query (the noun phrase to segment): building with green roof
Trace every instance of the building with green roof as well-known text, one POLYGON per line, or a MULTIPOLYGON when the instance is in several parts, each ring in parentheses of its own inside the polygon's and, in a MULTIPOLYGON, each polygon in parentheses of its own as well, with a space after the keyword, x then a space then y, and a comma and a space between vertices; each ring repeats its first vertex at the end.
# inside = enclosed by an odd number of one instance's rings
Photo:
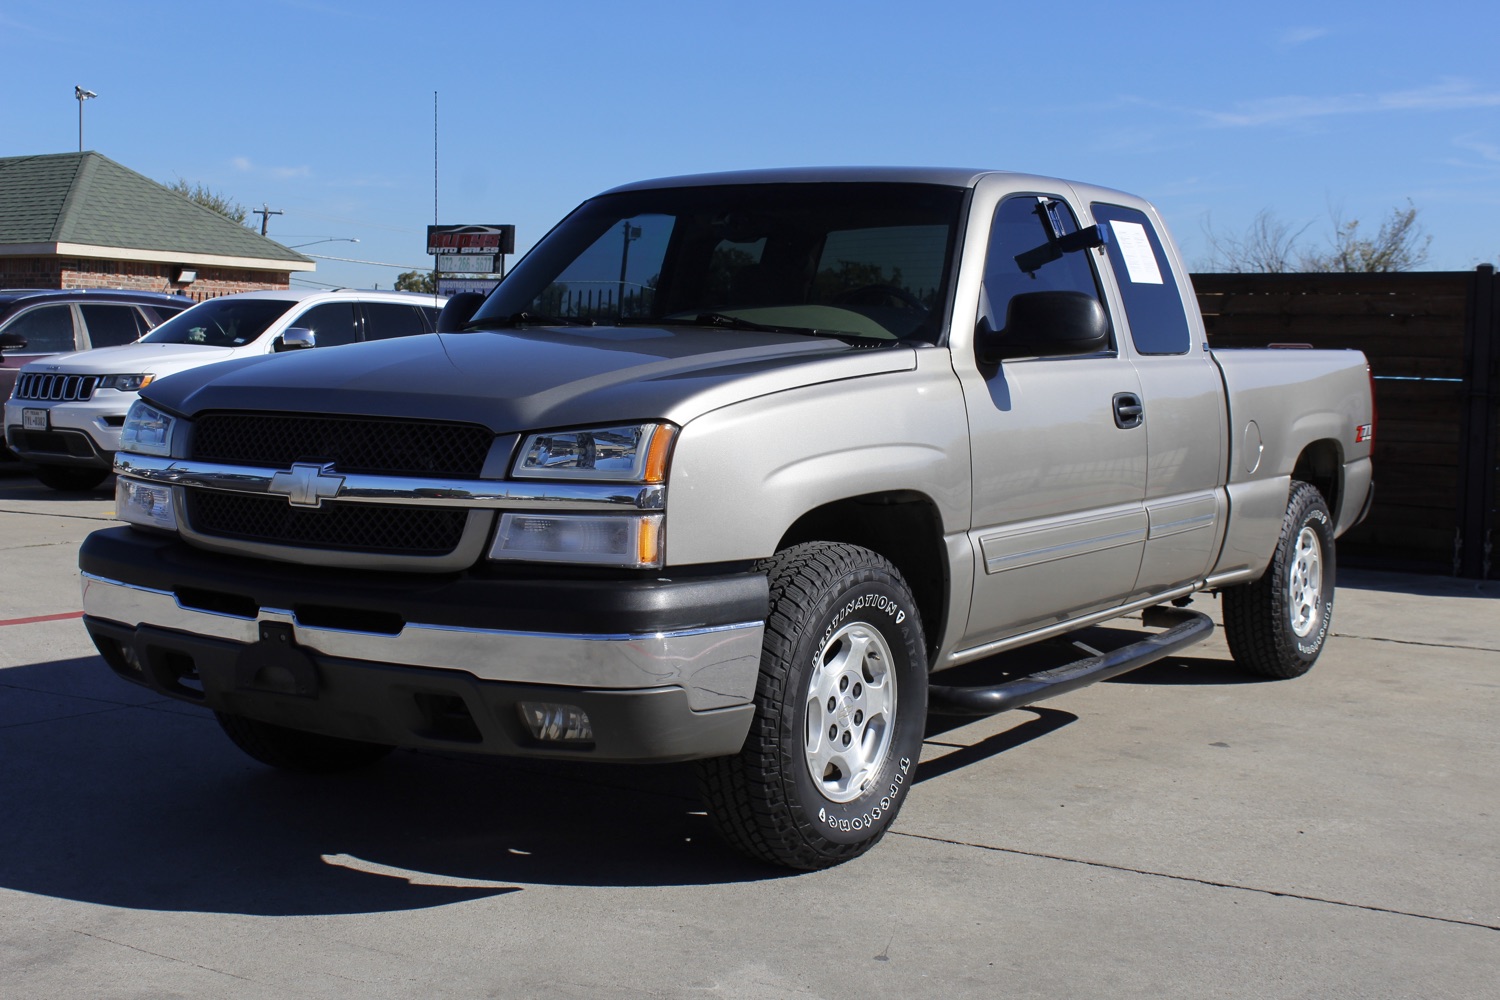
POLYGON ((241 291, 288 288, 292 272, 313 271, 316 262, 98 153, 89 152, 0 157, 0 288, 111 288, 174 292, 200 299, 241 291))

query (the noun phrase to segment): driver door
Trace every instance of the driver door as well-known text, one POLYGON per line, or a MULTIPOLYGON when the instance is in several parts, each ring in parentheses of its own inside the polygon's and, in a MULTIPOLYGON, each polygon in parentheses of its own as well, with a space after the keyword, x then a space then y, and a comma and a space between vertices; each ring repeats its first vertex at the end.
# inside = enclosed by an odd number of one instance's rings
MULTIPOLYGON (((1131 591, 1140 567, 1148 523, 1144 505, 1148 452, 1144 427, 1129 420, 1130 405, 1140 406, 1141 387, 1134 366, 1118 353, 1113 338, 1107 351, 1081 356, 1011 359, 961 375, 969 414, 973 465, 971 544, 977 561, 966 646, 978 645, 1120 604, 1131 591)), ((1056 195, 1026 194, 1006 198, 996 209, 987 250, 982 308, 994 330, 1004 329, 1010 299, 1029 291, 1075 290, 1102 299, 1091 249, 1070 251, 1038 265, 1035 250, 1078 228, 1065 200, 1056 195)))

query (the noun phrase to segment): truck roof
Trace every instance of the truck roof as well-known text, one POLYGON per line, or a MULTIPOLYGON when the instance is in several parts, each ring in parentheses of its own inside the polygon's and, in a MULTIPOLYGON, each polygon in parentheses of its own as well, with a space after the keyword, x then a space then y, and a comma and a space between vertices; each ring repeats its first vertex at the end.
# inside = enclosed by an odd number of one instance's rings
POLYGON ((674 176, 629 183, 609 190, 606 194, 628 191, 670 187, 786 183, 921 183, 963 188, 974 187, 983 177, 1002 175, 1018 179, 1032 177, 1049 185, 1065 184, 1092 187, 1065 180, 1011 171, 977 168, 938 167, 844 166, 840 167, 792 167, 674 176))

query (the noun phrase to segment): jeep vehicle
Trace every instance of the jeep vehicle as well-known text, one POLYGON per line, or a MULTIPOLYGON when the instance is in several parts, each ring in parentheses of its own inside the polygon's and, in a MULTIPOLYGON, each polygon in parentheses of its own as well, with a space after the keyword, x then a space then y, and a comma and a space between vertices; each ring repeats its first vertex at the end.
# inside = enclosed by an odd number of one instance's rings
POLYGON ((39 360, 23 367, 5 410, 5 435, 11 449, 35 465, 38 479, 58 490, 89 490, 108 477, 125 415, 140 388, 163 375, 234 358, 315 346, 325 347, 430 332, 445 299, 405 292, 276 290, 241 293, 207 300, 143 336, 116 341, 121 346, 101 347, 39 360))
MULTIPOLYGON (((0 289, 0 401, 9 397, 21 365, 54 354, 129 343, 190 306, 194 301, 184 296, 162 293, 99 289, 42 290, 38 289, 0 289)), ((14 454, 0 446, 0 460, 14 460, 14 454)))
POLYGON ((537 244, 487 298, 455 296, 436 334, 296 357, 245 358, 151 382, 126 416, 116 461, 118 526, 91 533, 80 552, 86 626, 108 666, 123 678, 210 710, 241 749, 274 767, 324 771, 370 764, 396 746, 598 761, 696 761, 707 812, 730 845, 767 862, 810 870, 854 858, 881 838, 911 792, 928 712, 983 714, 1028 704, 1140 666, 1210 634, 1213 621, 1183 603, 1217 591, 1233 656, 1250 672, 1291 678, 1313 665, 1330 631, 1337 536, 1362 518, 1372 495, 1370 370, 1358 351, 1210 350, 1183 261, 1151 204, 1117 191, 1052 178, 986 170, 838 168, 672 178, 621 187, 586 201, 537 244), (957 685, 943 672, 1097 623, 1140 613, 1138 640, 1031 674, 957 685))

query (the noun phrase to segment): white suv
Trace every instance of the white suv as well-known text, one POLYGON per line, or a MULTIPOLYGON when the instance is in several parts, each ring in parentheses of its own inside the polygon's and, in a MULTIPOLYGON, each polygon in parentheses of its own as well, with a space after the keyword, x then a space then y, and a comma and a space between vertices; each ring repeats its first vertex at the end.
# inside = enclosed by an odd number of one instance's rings
POLYGON ((89 490, 109 476, 125 415, 140 388, 156 378, 220 361, 303 347, 326 347, 434 331, 443 298, 407 292, 285 290, 242 293, 208 300, 181 313, 133 343, 48 357, 24 366, 4 410, 5 440, 13 451, 36 466, 36 476, 47 486, 61 490, 89 490))

